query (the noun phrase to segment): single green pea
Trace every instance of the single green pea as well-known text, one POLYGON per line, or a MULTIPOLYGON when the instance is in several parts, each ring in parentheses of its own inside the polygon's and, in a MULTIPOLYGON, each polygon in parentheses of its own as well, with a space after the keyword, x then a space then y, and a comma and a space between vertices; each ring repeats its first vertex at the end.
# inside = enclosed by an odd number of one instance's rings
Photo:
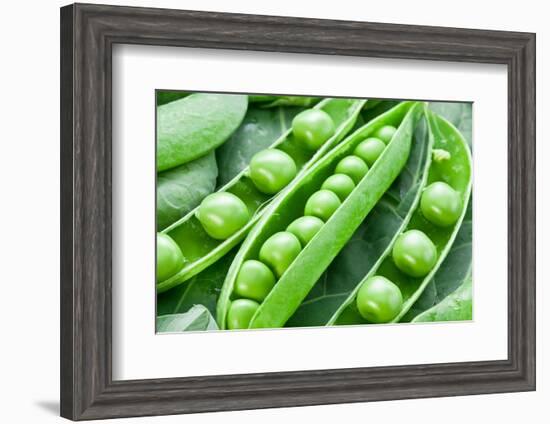
POLYGON ((315 216, 304 216, 299 218, 294 221, 285 230, 295 235, 299 240, 302 246, 304 246, 314 237, 316 233, 320 230, 324 223, 322 220, 315 216))
POLYGON ((294 234, 284 231, 276 233, 265 241, 260 249, 259 258, 262 262, 270 267, 274 272, 279 279, 299 254, 301 250, 301 245, 299 240, 294 234))
POLYGON ((379 139, 387 145, 390 142, 394 135, 397 130, 396 128, 390 125, 385 125, 380 128, 374 133, 374 137, 375 137, 379 139))
POLYGON ((365 161, 370 168, 380 156, 383 152, 386 146, 381 140, 377 138, 372 137, 366 139, 359 144, 354 151, 354 154, 365 161))
POLYGON ((420 204, 422 213, 427 220, 438 226, 443 227, 451 226, 456 223, 460 216, 462 211, 462 202, 459 193, 446 183, 442 182, 434 182, 425 189, 422 195, 420 204))
POLYGON ((230 304, 227 316, 227 327, 232 330, 237 329, 247 329, 253 316, 259 307, 260 305, 256 301, 248 299, 237 299, 230 304))
POLYGON ((307 200, 304 211, 304 215, 309 216, 315 216, 326 222, 338 208, 341 204, 341 201, 335 193, 329 190, 319 190, 311 195, 309 199, 307 200))
POLYGON ((292 129, 294 137, 300 145, 310 150, 316 150, 326 142, 335 132, 335 125, 330 115, 320 109, 310 109, 302 112, 295 116, 292 122, 292 129))
POLYGON ((413 277, 422 277, 428 274, 434 266, 437 260, 437 251, 435 246, 428 236, 424 232, 417 230, 410 230, 398 236, 393 248, 392 254, 395 265, 404 273, 413 277))
POLYGON ((367 279, 361 286, 357 294, 356 303, 360 315, 369 322, 374 323, 386 323, 391 321, 398 315, 402 308, 403 300, 400 289, 393 282, 382 276, 374 276, 367 279))
POLYGON ((211 194, 204 198, 198 210, 196 215, 208 235, 213 238, 219 240, 225 240, 231 236, 247 224, 250 217, 248 209, 245 203, 236 196, 228 192, 219 192, 211 194))
POLYGON ((293 159, 286 153, 277 149, 266 149, 255 154, 251 160, 249 167, 250 173, 250 177, 254 184, 262 193, 269 194, 276 194, 290 182, 296 176, 297 168, 293 159))
POLYGON ((344 157, 337 165, 334 172, 347 175, 353 180, 355 184, 358 184, 368 171, 368 167, 366 163, 360 158, 351 154, 350 156, 344 157))
POLYGON ((185 260, 180 248, 170 236, 162 233, 157 233, 156 242, 156 280, 157 282, 165 280, 177 273, 183 266, 185 260))
POLYGON ((355 188, 355 184, 353 180, 348 175, 344 174, 334 174, 327 178, 323 184, 321 188, 327 190, 334 192, 339 198, 343 202, 355 188))
POLYGON ((234 290, 235 294, 241 297, 251 299, 260 302, 265 299, 275 284, 275 277, 271 270, 262 262, 255 260, 246 260, 242 265, 237 275, 234 290))

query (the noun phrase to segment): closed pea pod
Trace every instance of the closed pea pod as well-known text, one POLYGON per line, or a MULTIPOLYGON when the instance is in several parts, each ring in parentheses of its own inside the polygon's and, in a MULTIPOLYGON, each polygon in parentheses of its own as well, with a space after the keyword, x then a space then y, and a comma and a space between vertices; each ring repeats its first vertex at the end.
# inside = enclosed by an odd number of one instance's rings
MULTIPOLYGON (((235 278, 243 263, 247 260, 259 258, 262 262, 271 260, 260 254, 260 250, 266 251, 265 245, 272 235, 281 233, 303 214, 311 211, 306 205, 313 195, 324 192, 338 205, 322 218, 316 215, 325 222, 321 227, 283 271, 275 272, 279 278, 272 290, 264 300, 250 321, 249 328, 266 328, 281 327, 295 310, 321 274, 400 172, 408 157, 414 125, 422 110, 422 104, 413 102, 404 102, 381 117, 370 122, 359 129, 321 159, 299 179, 291 183, 266 210, 262 217, 246 238, 229 270, 218 302, 217 317, 220 328, 226 328, 230 299, 234 294, 235 278), (335 172, 336 165, 344 158, 351 155, 356 146, 380 125, 381 119, 399 127, 398 132, 380 157, 381 166, 366 171, 355 188, 343 204, 334 192, 327 190, 319 190, 324 182, 335 172)), ((365 166, 364 162, 357 158, 365 166)))
POLYGON ((164 171, 203 156, 223 143, 240 124, 247 110, 247 96, 209 93, 195 93, 181 99, 157 107, 157 171, 164 171))

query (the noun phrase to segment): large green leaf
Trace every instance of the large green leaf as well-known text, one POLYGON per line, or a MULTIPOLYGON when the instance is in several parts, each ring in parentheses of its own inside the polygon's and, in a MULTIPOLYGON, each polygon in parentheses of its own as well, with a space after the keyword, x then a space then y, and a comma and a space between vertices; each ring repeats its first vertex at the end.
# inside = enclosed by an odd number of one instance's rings
POLYGON ((206 331, 217 330, 218 327, 214 319, 208 310, 202 305, 195 305, 188 311, 184 313, 158 316, 156 320, 156 329, 157 333, 169 333, 189 331, 206 331))
POLYGON ((314 105, 322 99, 322 97, 293 96, 261 95, 251 95, 248 100, 252 103, 257 103, 260 107, 265 108, 269 108, 283 106, 293 106, 310 107, 314 105))
POLYGON ((329 319, 346 299, 384 251, 405 218, 422 184, 423 173, 427 157, 428 135, 427 126, 423 118, 416 128, 409 158, 404 169, 398 178, 363 222, 346 245, 334 260, 304 301, 287 323, 290 327, 313 326, 321 326, 326 324, 329 319))
POLYGON ((430 109, 454 125, 462 134, 471 148, 472 148, 472 103, 466 102, 431 102, 429 105, 430 109))
POLYGON ((157 107, 157 171, 163 171, 203 156, 226 141, 239 126, 246 113, 248 101, 246 95, 196 93, 181 99, 157 107))
POLYGON ((266 109, 251 104, 240 126, 227 141, 216 150, 219 172, 218 187, 223 186, 227 183, 241 171, 248 166, 253 155, 258 152, 269 147, 289 128, 295 115, 305 109, 301 107, 278 107, 266 109))
POLYGON ((454 292, 449 295, 436 305, 414 318, 413 322, 427 322, 450 321, 457 321, 472 320, 472 279, 470 274, 463 284, 457 288, 454 292))
POLYGON ((157 201, 156 205, 157 229, 159 231, 165 228, 199 205, 203 198, 214 191, 216 184, 216 179, 218 172, 214 151, 198 159, 160 173, 157 176, 157 201))

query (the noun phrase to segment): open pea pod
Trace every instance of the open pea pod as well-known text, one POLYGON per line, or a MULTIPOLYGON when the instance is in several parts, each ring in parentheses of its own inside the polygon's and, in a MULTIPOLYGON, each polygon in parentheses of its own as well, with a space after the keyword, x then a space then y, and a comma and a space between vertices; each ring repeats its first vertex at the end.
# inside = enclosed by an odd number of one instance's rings
MULTIPOLYGON (((426 311, 435 307, 447 297, 454 292, 469 279, 471 279, 472 263, 472 200, 471 196, 468 208, 454 242, 445 259, 435 274, 431 281, 426 287, 421 295, 405 315, 401 318, 400 322, 411 322, 416 317, 426 311)), ((467 134, 462 133, 467 140, 467 134)))
MULTIPOLYGON (((157 292, 163 292, 184 282, 214 263, 228 252, 242 240, 258 220, 269 201, 276 196, 263 193, 258 190, 248 175, 250 168, 246 167, 230 181, 217 191, 228 192, 240 198, 247 207, 252 218, 241 229, 225 240, 218 240, 209 236, 200 223, 196 215, 198 208, 194 209, 179 220, 160 232, 171 237, 179 247, 186 261, 182 269, 167 279, 156 283, 157 292)), ((336 127, 334 134, 316 151, 309 150, 295 142, 291 128, 282 134, 270 147, 283 151, 292 157, 297 167, 298 172, 294 180, 299 179, 303 173, 328 151, 342 140, 353 127, 359 113, 367 100, 336 98, 327 98, 316 105, 313 109, 320 109, 330 115, 336 127)))
POLYGON ((237 129, 245 115, 248 104, 248 98, 244 95, 236 95, 209 93, 195 93, 157 107, 157 137, 156 158, 157 172, 165 171, 203 156, 220 145, 237 129))
POLYGON ((384 277, 394 283, 400 290, 403 301, 401 308, 391 322, 399 322, 423 292, 445 259, 452 246, 466 213, 470 197, 472 182, 472 169, 471 154, 466 141, 460 132, 449 122, 426 109, 430 135, 433 139, 433 154, 434 158, 429 169, 426 184, 428 185, 434 182, 443 182, 449 185, 459 194, 461 201, 461 214, 452 226, 444 227, 438 226, 424 217, 420 207, 415 208, 402 232, 413 230, 418 230, 424 233, 435 245, 436 253, 436 261, 427 275, 420 277, 414 277, 406 274, 398 268, 390 254, 400 234, 397 234, 392 243, 328 322, 327 325, 350 325, 367 323, 366 319, 362 317, 357 307, 356 301, 359 290, 368 279, 374 276, 384 277))
POLYGON ((279 278, 249 321, 248 328, 281 328, 298 307, 323 272, 402 170, 410 153, 412 137, 416 123, 423 109, 423 104, 416 102, 404 102, 358 129, 316 163, 305 173, 291 184, 270 204, 257 224, 247 236, 233 262, 224 283, 217 307, 217 320, 221 329, 228 328, 227 315, 231 303, 239 298, 234 292, 235 283, 243 262, 258 259, 263 245, 271 236, 286 229, 293 221, 302 216, 307 202, 335 172, 343 159, 349 157, 360 143, 383 127, 392 126, 397 128, 380 155, 366 174, 357 180, 354 188, 317 232, 305 245, 279 278))
POLYGON ((410 154, 404 169, 355 232, 353 236, 332 262, 297 310, 284 326, 289 327, 301 327, 324 326, 341 306, 358 284, 375 264, 380 256, 384 254, 395 238, 406 226, 420 199, 422 192, 426 185, 429 167, 431 163, 433 137, 430 137, 425 116, 422 116, 415 129, 410 154))

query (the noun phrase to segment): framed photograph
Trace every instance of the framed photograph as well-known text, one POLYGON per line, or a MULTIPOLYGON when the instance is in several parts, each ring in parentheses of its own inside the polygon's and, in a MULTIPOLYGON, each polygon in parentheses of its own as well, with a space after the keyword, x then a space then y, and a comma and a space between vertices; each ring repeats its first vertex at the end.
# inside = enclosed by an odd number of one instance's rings
POLYGON ((61 415, 80 420, 535 390, 535 34, 526 33, 78 4, 61 8, 61 415))

